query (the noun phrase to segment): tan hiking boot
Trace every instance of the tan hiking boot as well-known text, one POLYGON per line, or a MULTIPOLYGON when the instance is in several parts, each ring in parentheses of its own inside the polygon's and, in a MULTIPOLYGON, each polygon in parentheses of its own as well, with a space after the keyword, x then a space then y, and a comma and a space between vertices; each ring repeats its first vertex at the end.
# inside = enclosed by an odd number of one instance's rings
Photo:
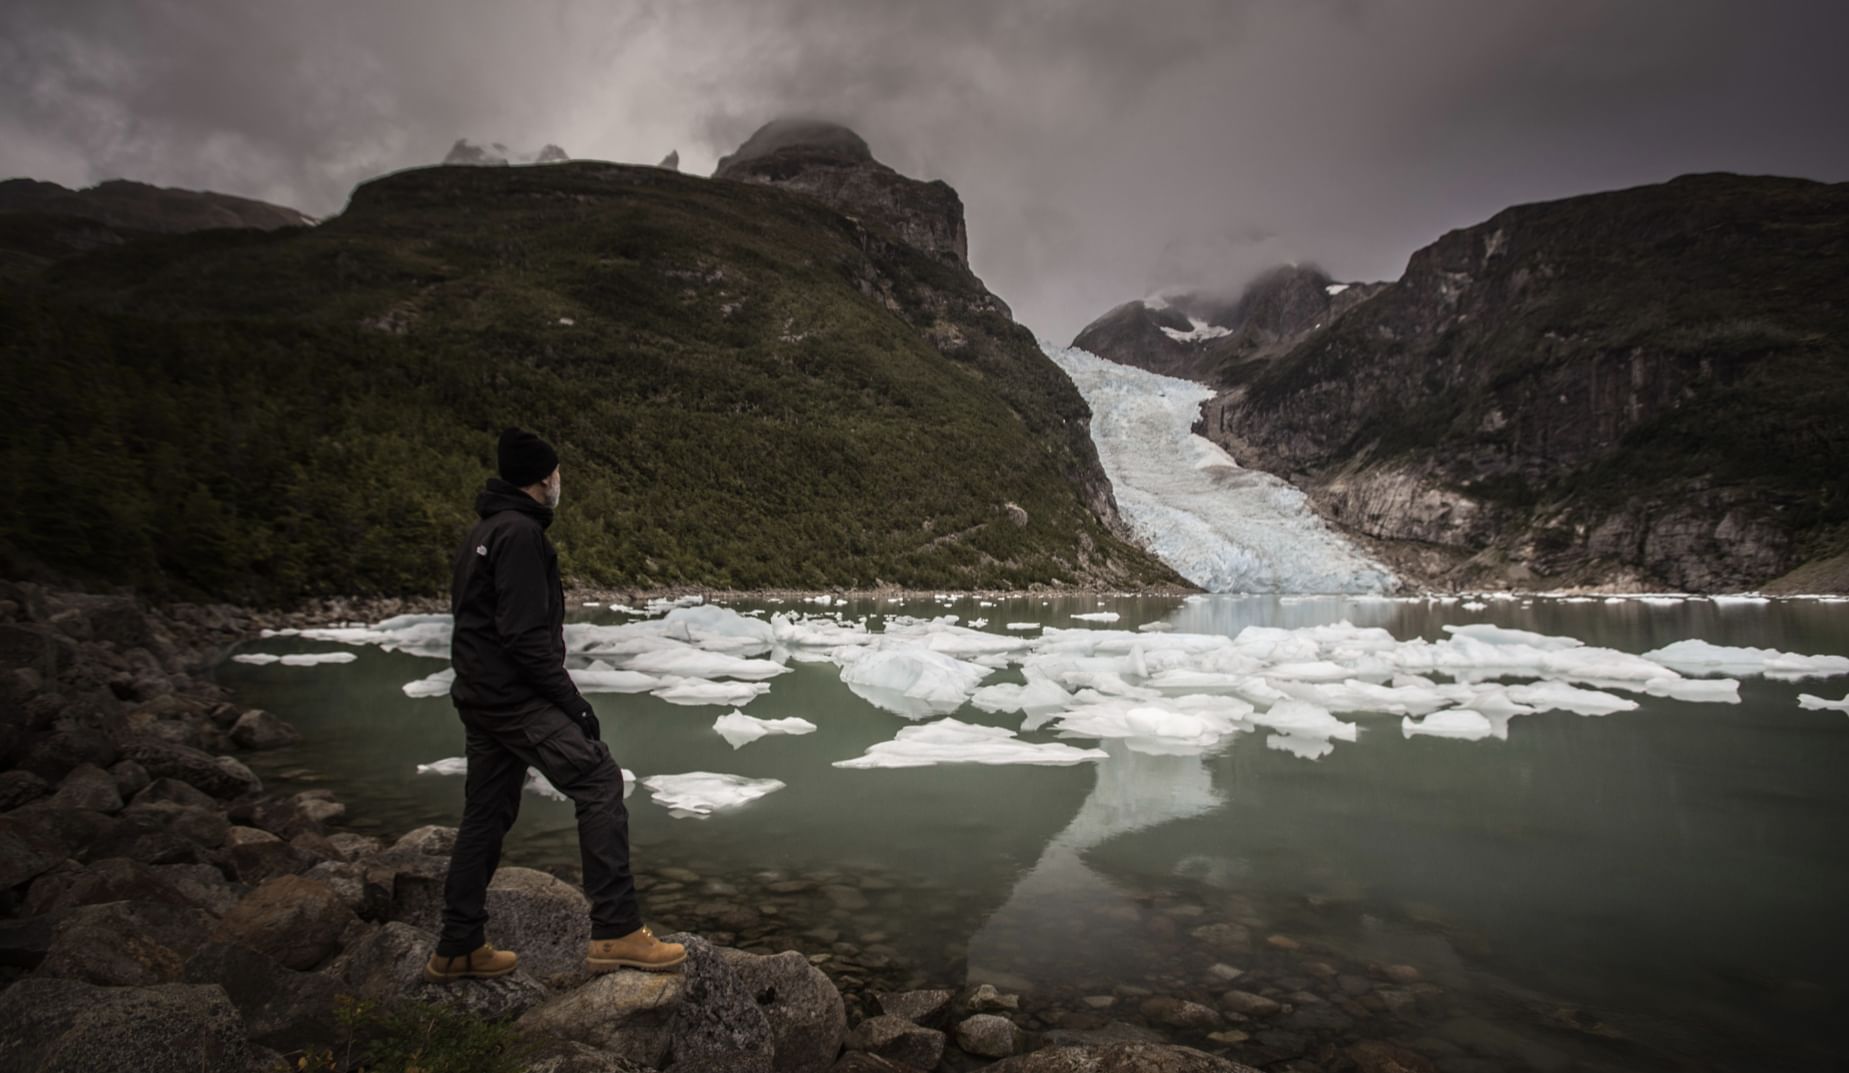
POLYGON ((514 952, 497 950, 488 942, 466 955, 449 956, 433 954, 423 970, 423 977, 430 982, 445 983, 464 978, 484 978, 500 976, 512 972, 516 966, 517 956, 514 952))
POLYGON ((625 936, 613 939, 592 939, 590 943, 585 967, 592 972, 610 971, 623 966, 653 971, 665 970, 681 964, 687 958, 684 944, 660 942, 645 925, 625 936))

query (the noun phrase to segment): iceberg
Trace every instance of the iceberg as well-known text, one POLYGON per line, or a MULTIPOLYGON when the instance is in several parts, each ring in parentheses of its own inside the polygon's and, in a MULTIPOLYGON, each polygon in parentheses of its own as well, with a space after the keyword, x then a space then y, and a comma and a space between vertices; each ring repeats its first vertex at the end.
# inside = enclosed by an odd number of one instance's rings
POLYGON ((817 725, 801 717, 790 717, 771 719, 753 717, 735 709, 717 718, 713 727, 734 749, 767 735, 780 734, 800 735, 815 732, 817 725))
POLYGON ((454 667, 449 667, 423 678, 403 685, 402 690, 407 697, 422 698, 449 695, 455 676, 454 667))
POLYGON ((1771 678, 1794 679, 1809 677, 1826 677, 1849 674, 1849 657, 1823 655, 1807 656, 1765 648, 1720 646, 1693 639, 1676 642, 1644 654, 1644 658, 1676 671, 1696 673, 1762 674, 1771 678))
POLYGON ((761 680, 792 671, 790 667, 772 660, 743 658, 682 645, 671 648, 660 648, 630 656, 625 662, 628 669, 650 674, 691 678, 729 678, 749 680, 761 680))
POLYGON ((1104 611, 1100 612, 1075 613, 1071 617, 1077 620, 1109 622, 1116 622, 1120 617, 1117 612, 1104 611))
POLYGON ((236 662, 258 665, 279 664, 291 666, 309 666, 323 664, 353 662, 357 657, 353 652, 335 652, 295 653, 280 655, 272 653, 250 653, 233 655, 231 659, 236 662))
POLYGON ((773 778, 756 779, 738 775, 705 771, 694 771, 685 773, 652 775, 641 779, 641 784, 649 790, 654 800, 677 818, 704 817, 719 809, 737 807, 784 787, 786 783, 773 778))
POLYGON ((892 740, 872 744, 862 756, 833 762, 831 766, 847 768, 887 768, 925 766, 943 763, 1022 764, 1062 765, 1109 758, 1103 749, 1076 747, 1059 743, 1032 743, 1021 741, 1007 728, 967 723, 948 717, 932 722, 901 728, 892 740))
POLYGON ((650 691, 664 685, 663 678, 635 671, 613 669, 601 659, 592 661, 587 667, 569 670, 568 674, 581 692, 634 693, 650 691))
POLYGON ((1849 694, 1839 700, 1832 701, 1822 697, 1810 694, 1799 694, 1798 701, 1800 708, 1810 710, 1835 710, 1849 712, 1849 694))
POLYGON ((884 643, 868 651, 850 650, 851 660, 842 669, 841 680, 854 692, 875 705, 905 717, 916 718, 954 711, 966 702, 981 680, 995 669, 956 658, 913 642, 884 643))
POLYGON ((668 684, 650 691, 652 695, 671 703, 683 705, 713 705, 740 706, 769 690, 769 686, 761 682, 719 682, 690 677, 668 678, 668 684))
POLYGON ((449 660, 453 620, 449 614, 404 614, 390 617, 366 626, 266 629, 260 630, 260 636, 297 636, 307 640, 330 641, 354 645, 375 645, 386 651, 402 651, 412 655, 449 660))
POLYGON ((1490 720, 1481 713, 1465 709, 1451 709, 1432 713, 1419 721, 1404 717, 1401 724, 1403 735, 1408 738, 1418 735, 1474 740, 1503 735, 1498 735, 1490 720))

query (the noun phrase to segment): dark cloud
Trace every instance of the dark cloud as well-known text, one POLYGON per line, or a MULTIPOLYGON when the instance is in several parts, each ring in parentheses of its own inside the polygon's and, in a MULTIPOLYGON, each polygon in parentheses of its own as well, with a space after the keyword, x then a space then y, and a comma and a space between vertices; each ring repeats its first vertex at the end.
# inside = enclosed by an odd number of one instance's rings
POLYGON ((253 4, 243 0, 12 0, 0 10, 0 172, 82 185, 118 176, 267 198, 322 215, 339 211, 354 183, 388 170, 438 160, 458 135, 531 149, 553 141, 577 156, 651 163, 678 147, 685 170, 703 173, 765 120, 786 112, 837 117, 859 130, 880 158, 907 173, 951 181, 967 203, 973 266, 1032 329, 1062 341, 1104 308, 1165 286, 1223 286, 1279 261, 1312 259, 1340 278, 1393 279, 1415 247, 1508 205, 1715 169, 1849 179, 1849 140, 1840 136, 1849 69, 1835 54, 1849 29, 1849 6, 1818 0, 1243 0, 929 0, 676 0, 653 3, 433 0, 253 4))

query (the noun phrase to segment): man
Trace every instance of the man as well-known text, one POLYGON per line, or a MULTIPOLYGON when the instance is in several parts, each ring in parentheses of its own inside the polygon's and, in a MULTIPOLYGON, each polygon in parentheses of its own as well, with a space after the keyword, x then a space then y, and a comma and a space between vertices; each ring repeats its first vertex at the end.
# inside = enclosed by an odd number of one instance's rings
POLYGON ((679 965, 686 957, 683 944, 661 942, 643 925, 629 863, 628 821, 620 770, 602 741, 596 715, 564 669, 564 595, 555 552, 545 534, 561 496, 560 474, 555 450, 532 432, 508 427, 498 440, 498 472, 476 496, 477 522, 455 555, 453 577, 452 698, 466 731, 465 805, 446 880, 442 935, 423 975, 433 982, 504 975, 516 967, 516 953, 495 949, 485 938, 487 886, 498 864, 504 834, 515 820, 529 765, 575 803, 585 891, 591 902, 591 928, 585 968, 597 973, 625 966, 658 971, 679 965))

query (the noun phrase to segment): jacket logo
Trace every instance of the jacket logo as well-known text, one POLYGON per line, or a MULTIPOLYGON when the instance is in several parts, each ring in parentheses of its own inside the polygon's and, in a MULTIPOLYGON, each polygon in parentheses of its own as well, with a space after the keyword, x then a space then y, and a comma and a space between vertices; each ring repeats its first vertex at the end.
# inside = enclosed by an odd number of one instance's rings
POLYGON ((485 545, 477 545, 475 551, 480 556, 487 556, 487 549, 485 545))

